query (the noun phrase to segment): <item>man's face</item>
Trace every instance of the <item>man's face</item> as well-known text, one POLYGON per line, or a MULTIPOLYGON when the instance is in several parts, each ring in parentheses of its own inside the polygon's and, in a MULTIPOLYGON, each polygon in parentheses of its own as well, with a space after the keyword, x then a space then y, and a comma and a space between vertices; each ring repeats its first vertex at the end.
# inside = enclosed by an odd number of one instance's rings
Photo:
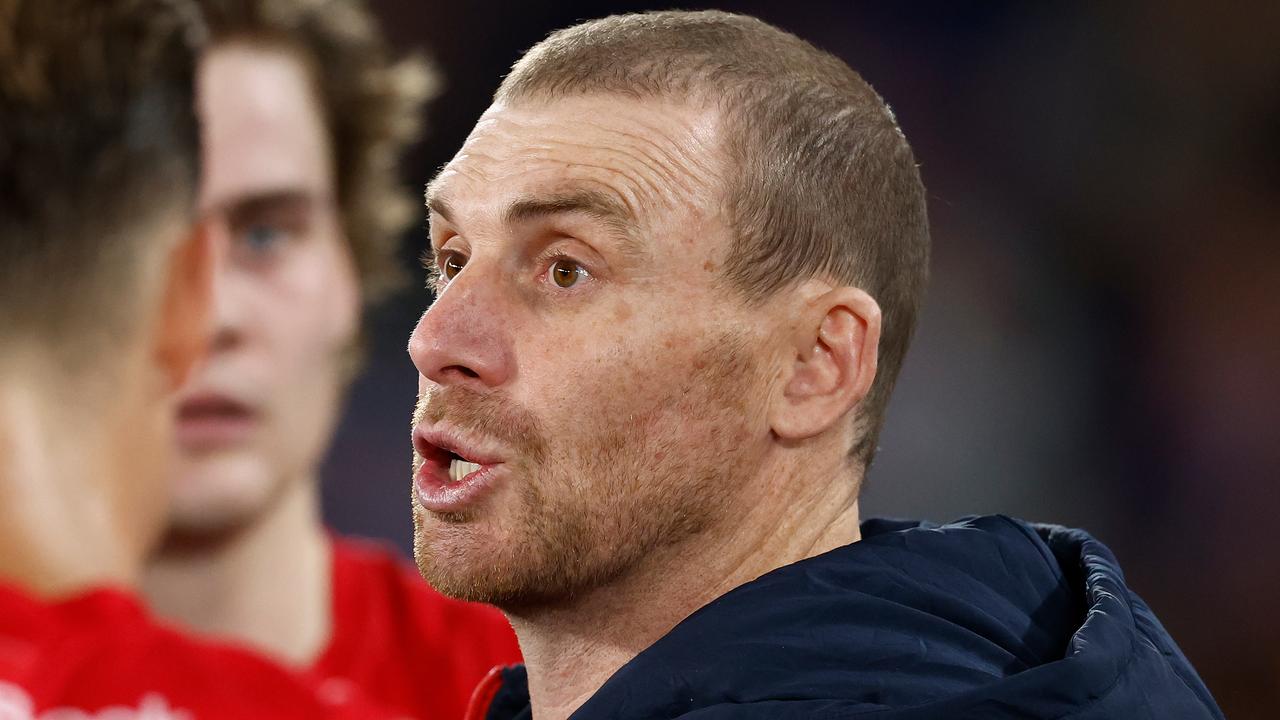
POLYGON ((743 513, 739 484, 760 460, 770 432, 764 416, 772 360, 759 317, 721 278, 730 236, 721 215, 723 173, 716 114, 678 105, 591 96, 492 107, 430 189, 431 241, 440 278, 438 298, 414 331, 409 349, 420 374, 415 430, 414 510, 417 559, 426 579, 446 593, 514 609, 550 603, 601 586, 697 546, 698 538, 722 531, 743 513))
POLYGON ((177 431, 180 459, 176 470, 174 529, 186 535, 222 531, 250 522, 277 498, 287 483, 311 476, 329 441, 344 381, 344 363, 358 325, 359 293, 353 263, 335 211, 333 169, 327 134, 305 66, 287 51, 233 43, 213 49, 200 64, 200 106, 204 128, 205 173, 201 190, 201 207, 227 220, 232 247, 215 283, 215 337, 211 357, 180 398, 177 431))

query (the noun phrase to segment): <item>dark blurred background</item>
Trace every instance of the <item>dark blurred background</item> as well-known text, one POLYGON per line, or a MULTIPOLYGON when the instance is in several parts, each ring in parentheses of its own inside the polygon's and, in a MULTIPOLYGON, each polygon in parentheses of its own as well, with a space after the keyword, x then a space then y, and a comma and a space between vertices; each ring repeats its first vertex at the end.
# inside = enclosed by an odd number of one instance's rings
MULTIPOLYGON (((863 515, 898 515, 944 520, 971 513, 1002 513, 1084 527, 1111 545, 1125 566, 1129 581, 1164 619, 1231 718, 1274 718, 1280 703, 1280 492, 1280 136, 1280 1, 1227 4, 1150 0, 1124 3, 806 3, 729 2, 704 5, 755 14, 844 58, 887 98, 915 148, 929 192, 935 252, 930 296, 893 403, 864 501, 863 515)), ((458 148, 510 63, 549 31, 595 16, 660 6, 621 2, 455 3, 384 0, 372 2, 398 48, 428 51, 446 75, 447 89, 429 110, 429 134, 403 164, 406 178, 420 187, 458 148)), ((408 334, 430 295, 415 289, 372 318, 373 353, 368 374, 356 384, 326 472, 326 513, 337 530, 389 538, 408 551, 411 542, 408 429, 417 378, 405 350, 408 334)), ((425 247, 421 227, 405 240, 406 265, 425 247)))

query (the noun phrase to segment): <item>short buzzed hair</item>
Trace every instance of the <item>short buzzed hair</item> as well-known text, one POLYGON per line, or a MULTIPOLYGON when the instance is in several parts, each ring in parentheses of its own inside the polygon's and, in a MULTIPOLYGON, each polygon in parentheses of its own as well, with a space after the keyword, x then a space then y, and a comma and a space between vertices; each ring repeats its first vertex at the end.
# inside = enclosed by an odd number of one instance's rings
POLYGON ((878 375, 858 414, 859 433, 849 456, 868 468, 874 456, 887 402, 910 342, 926 284, 930 243, 924 190, 912 151, 884 100, 840 59, 757 19, 718 11, 686 12, 673 11, 611 16, 558 31, 531 49, 515 65, 494 96, 496 103, 600 93, 643 99, 657 97, 713 107, 721 111, 726 156, 731 165, 723 203, 736 239, 725 268, 726 275, 751 301, 764 302, 777 291, 797 281, 819 276, 862 288, 878 301, 883 316, 878 375))
POLYGON ((43 347, 64 361, 74 355, 92 357, 100 343, 119 339, 137 328, 143 278, 167 248, 154 235, 159 222, 173 218, 192 220, 199 166, 199 136, 193 101, 194 63, 204 30, 197 7, 183 0, 0 0, 0 348, 43 347))

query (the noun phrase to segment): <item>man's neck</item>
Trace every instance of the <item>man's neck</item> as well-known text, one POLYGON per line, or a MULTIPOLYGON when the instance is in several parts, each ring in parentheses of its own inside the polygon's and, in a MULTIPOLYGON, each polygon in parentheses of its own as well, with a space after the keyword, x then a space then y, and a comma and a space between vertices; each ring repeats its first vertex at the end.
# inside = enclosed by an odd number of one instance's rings
POLYGON ((564 720, 591 697, 612 674, 698 609, 727 592, 773 570, 860 540, 857 486, 851 479, 846 488, 834 483, 814 497, 793 499, 787 504, 757 502, 735 525, 735 530, 712 538, 699 538, 688 546, 654 553, 647 565, 617 582, 584 594, 572 603, 525 614, 509 613, 526 661, 534 717, 538 720, 564 720))
POLYGON ((264 515, 232 535, 204 544, 167 544, 145 569, 142 586, 144 594, 158 615, 210 636, 245 643, 287 663, 303 667, 315 661, 327 645, 332 631, 330 546, 319 517, 318 487, 313 478, 299 478, 288 481, 285 493, 264 515))
POLYGON ((0 549, 0 581, 12 583, 39 597, 57 598, 98 586, 130 587, 136 582, 141 552, 138 539, 122 536, 109 493, 120 467, 103 430, 112 420, 102 416, 71 423, 29 377, 10 380, 7 374, 0 390, 0 549))

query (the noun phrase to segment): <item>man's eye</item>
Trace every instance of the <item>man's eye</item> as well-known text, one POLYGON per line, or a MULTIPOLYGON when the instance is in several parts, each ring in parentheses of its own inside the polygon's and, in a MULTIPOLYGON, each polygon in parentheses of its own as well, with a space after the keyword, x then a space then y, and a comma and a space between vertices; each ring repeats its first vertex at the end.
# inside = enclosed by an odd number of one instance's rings
POLYGON ((587 271, 575 261, 563 258, 553 262, 548 271, 554 283, 560 288, 569 288, 576 284, 581 278, 588 275, 587 271))
POLYGON ((285 233, 276 226, 264 224, 254 224, 245 229, 241 236, 243 244, 250 250, 257 252, 263 252, 271 249, 283 239, 285 233))
POLYGON ((449 253, 443 259, 441 265, 441 273, 446 281, 450 281, 462 270, 466 263, 466 258, 456 253, 449 253))

